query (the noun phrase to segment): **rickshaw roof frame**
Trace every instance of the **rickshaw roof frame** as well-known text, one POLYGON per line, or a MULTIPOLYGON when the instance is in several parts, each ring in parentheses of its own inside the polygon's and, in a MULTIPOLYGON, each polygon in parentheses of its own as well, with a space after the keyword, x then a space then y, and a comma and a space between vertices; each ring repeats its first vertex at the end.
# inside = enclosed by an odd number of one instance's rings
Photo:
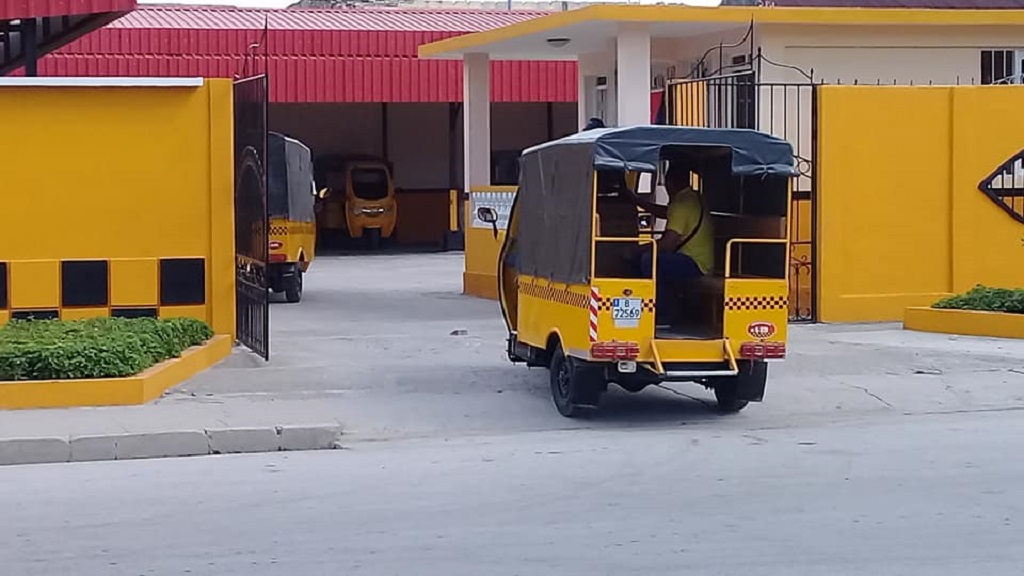
POLYGON ((765 133, 747 129, 725 129, 656 125, 602 128, 578 132, 562 138, 528 148, 521 153, 525 156, 544 150, 565 146, 590 146, 593 168, 645 172, 656 172, 665 147, 707 147, 728 148, 732 150, 732 174, 740 176, 774 176, 793 177, 799 175, 792 147, 786 140, 765 133))

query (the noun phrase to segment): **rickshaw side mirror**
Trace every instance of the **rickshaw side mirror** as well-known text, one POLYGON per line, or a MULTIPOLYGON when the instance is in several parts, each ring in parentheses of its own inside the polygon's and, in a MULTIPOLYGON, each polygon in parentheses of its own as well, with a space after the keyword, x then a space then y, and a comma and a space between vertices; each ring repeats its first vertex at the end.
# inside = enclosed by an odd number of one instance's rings
POLYGON ((489 207, 479 207, 476 213, 478 219, 483 222, 491 225, 493 234, 495 239, 498 237, 497 214, 495 210, 489 207))

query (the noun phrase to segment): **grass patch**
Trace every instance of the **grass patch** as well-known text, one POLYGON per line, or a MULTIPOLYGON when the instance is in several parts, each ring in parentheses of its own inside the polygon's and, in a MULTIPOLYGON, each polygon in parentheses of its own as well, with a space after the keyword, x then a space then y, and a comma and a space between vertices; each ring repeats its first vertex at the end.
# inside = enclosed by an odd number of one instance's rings
POLYGON ((979 285, 968 292, 943 299, 933 304, 932 308, 1000 312, 1005 313, 1024 314, 1024 289, 1016 289, 994 288, 979 285))
POLYGON ((0 380, 54 380, 126 377, 135 375, 163 361, 180 356, 185 349, 204 343, 214 335, 211 329, 205 322, 190 318, 155 319, 151 318, 95 318, 75 321, 47 320, 20 321, 14 320, 0 328, 0 380))

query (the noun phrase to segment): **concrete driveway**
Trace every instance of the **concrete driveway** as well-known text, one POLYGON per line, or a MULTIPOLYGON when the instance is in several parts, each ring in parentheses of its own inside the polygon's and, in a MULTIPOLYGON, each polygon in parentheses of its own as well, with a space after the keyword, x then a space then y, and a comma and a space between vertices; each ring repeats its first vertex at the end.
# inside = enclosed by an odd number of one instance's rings
POLYGON ((710 423, 721 427, 764 428, 883 415, 1024 408, 1024 343, 906 332, 896 325, 798 326, 792 331, 789 360, 771 368, 766 399, 736 416, 721 417, 713 411, 713 397, 699 386, 683 384, 631 394, 615 389, 606 396, 601 412, 586 420, 566 420, 556 413, 550 399, 546 371, 510 364, 504 356, 505 331, 496 302, 461 296, 462 253, 337 257, 318 259, 306 280, 306 292, 300 305, 272 304, 272 360, 268 365, 242 352, 183 386, 161 401, 231 405, 342 422, 350 440, 578 428, 609 428, 710 423))

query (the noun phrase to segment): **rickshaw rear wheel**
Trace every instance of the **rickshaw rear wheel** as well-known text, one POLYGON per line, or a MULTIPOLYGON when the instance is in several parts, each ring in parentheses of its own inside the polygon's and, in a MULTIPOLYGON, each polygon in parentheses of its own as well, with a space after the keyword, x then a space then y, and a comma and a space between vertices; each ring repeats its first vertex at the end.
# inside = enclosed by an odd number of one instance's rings
POLYGON ((287 303, 297 303, 301 300, 303 289, 303 273, 301 265, 296 264, 294 268, 292 276, 286 280, 285 295, 287 303))
POLYGON ((603 377, 603 370, 570 357, 566 357, 560 345, 556 345, 549 367, 551 392, 556 407, 561 415, 571 418, 580 416, 588 409, 596 408, 608 384, 603 377))
POLYGON ((367 228, 364 232, 369 249, 376 250, 380 248, 382 238, 381 236, 381 228, 367 228))
POLYGON ((748 401, 738 399, 738 387, 737 376, 729 379, 718 382, 714 387, 714 391, 718 406, 718 410, 723 413, 736 413, 742 410, 748 405, 748 401))
POLYGON ((736 413, 746 407, 751 400, 759 401, 763 396, 767 375, 767 365, 763 362, 741 361, 739 365, 739 374, 732 377, 715 379, 712 384, 720 412, 725 413, 736 413))

